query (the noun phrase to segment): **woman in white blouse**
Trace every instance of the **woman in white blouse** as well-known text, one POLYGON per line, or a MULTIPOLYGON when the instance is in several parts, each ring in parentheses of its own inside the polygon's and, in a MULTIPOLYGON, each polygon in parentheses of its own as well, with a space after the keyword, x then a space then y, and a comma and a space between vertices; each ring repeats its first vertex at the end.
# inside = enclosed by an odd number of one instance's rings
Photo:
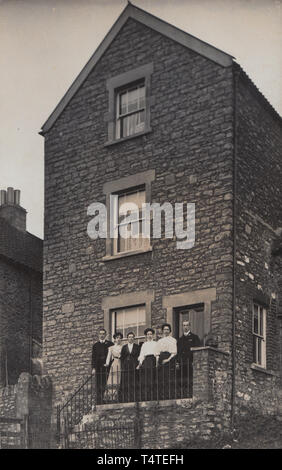
POLYGON ((156 369, 156 348, 157 342, 153 339, 155 332, 152 328, 147 328, 144 330, 144 334, 146 337, 146 341, 142 345, 138 359, 139 363, 136 370, 140 370, 139 385, 140 383, 140 400, 144 401, 156 399, 155 395, 156 369))
POLYGON ((177 343, 176 339, 171 336, 171 324, 166 323, 161 326, 162 329, 163 337, 157 341, 156 346, 156 365, 159 366, 158 371, 158 395, 159 399, 169 399, 176 398, 176 365, 175 361, 177 353, 177 343))

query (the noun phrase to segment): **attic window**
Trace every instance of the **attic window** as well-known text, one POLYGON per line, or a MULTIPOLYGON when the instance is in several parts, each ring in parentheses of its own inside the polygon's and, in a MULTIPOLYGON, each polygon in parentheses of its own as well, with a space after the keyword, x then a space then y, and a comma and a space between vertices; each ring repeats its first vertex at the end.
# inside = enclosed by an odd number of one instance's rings
POLYGON ((153 64, 151 63, 106 80, 109 94, 109 108, 105 118, 108 123, 108 140, 106 145, 108 145, 137 136, 144 134, 151 131, 150 124, 150 109, 153 103, 153 98, 151 95, 151 77, 153 70, 153 64))
POLYGON ((116 93, 116 139, 127 137, 135 134, 144 131, 145 127, 145 106, 146 102, 145 97, 145 84, 143 79, 142 81, 138 83, 121 90, 116 93))

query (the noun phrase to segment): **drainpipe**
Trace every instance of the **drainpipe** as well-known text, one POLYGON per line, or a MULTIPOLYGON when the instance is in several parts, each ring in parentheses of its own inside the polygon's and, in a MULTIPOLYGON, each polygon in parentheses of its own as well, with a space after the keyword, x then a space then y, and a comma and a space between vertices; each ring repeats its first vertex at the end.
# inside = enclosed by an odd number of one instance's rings
POLYGON ((5 347, 5 375, 5 386, 8 386, 9 385, 9 381, 8 366, 8 362, 7 347, 5 347))
POLYGON ((32 345, 33 327, 33 318, 32 299, 32 278, 30 274, 29 285, 29 372, 31 375, 32 371, 32 345))
POLYGON ((233 102, 233 163, 233 287, 232 310, 232 373, 231 396, 231 432, 234 428, 235 404, 235 384, 236 362, 236 253, 237 245, 236 240, 237 226, 236 222, 237 208, 237 200, 236 202, 237 194, 237 128, 238 124, 237 111, 237 98, 238 80, 240 72, 236 68, 233 72, 233 87, 234 91, 233 102))

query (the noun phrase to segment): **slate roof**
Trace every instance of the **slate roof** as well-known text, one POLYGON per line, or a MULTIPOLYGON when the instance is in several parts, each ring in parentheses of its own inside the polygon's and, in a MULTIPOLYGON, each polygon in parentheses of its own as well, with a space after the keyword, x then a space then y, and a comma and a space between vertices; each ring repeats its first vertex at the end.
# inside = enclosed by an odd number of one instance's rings
POLYGON ((0 255, 9 260, 41 273, 43 268, 43 240, 27 232, 23 232, 10 225, 4 218, 0 217, 0 255))

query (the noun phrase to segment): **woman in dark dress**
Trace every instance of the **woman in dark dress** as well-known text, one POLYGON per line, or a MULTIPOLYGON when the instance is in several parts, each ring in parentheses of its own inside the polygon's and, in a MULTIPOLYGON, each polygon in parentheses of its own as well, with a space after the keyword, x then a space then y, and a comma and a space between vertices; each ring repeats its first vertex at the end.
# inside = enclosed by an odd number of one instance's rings
POLYGON ((132 331, 127 334, 127 344, 124 344, 121 351, 121 366, 122 370, 121 383, 121 402, 131 402, 136 401, 138 388, 136 367, 137 367, 140 350, 140 346, 134 343, 135 335, 132 331))
POLYGON ((139 381, 140 379, 140 401, 147 401, 156 399, 156 390, 155 386, 156 380, 156 348, 157 342, 153 338, 155 332, 152 328, 148 328, 143 332, 146 337, 146 341, 142 345, 138 359, 139 363, 136 370, 140 370, 139 381))
POLYGON ((162 331, 163 337, 157 341, 156 353, 156 357, 158 369, 158 380, 157 393, 159 399, 169 399, 176 398, 176 365, 175 361, 177 354, 177 343, 176 339, 171 336, 171 325, 167 323, 162 325, 162 331))

